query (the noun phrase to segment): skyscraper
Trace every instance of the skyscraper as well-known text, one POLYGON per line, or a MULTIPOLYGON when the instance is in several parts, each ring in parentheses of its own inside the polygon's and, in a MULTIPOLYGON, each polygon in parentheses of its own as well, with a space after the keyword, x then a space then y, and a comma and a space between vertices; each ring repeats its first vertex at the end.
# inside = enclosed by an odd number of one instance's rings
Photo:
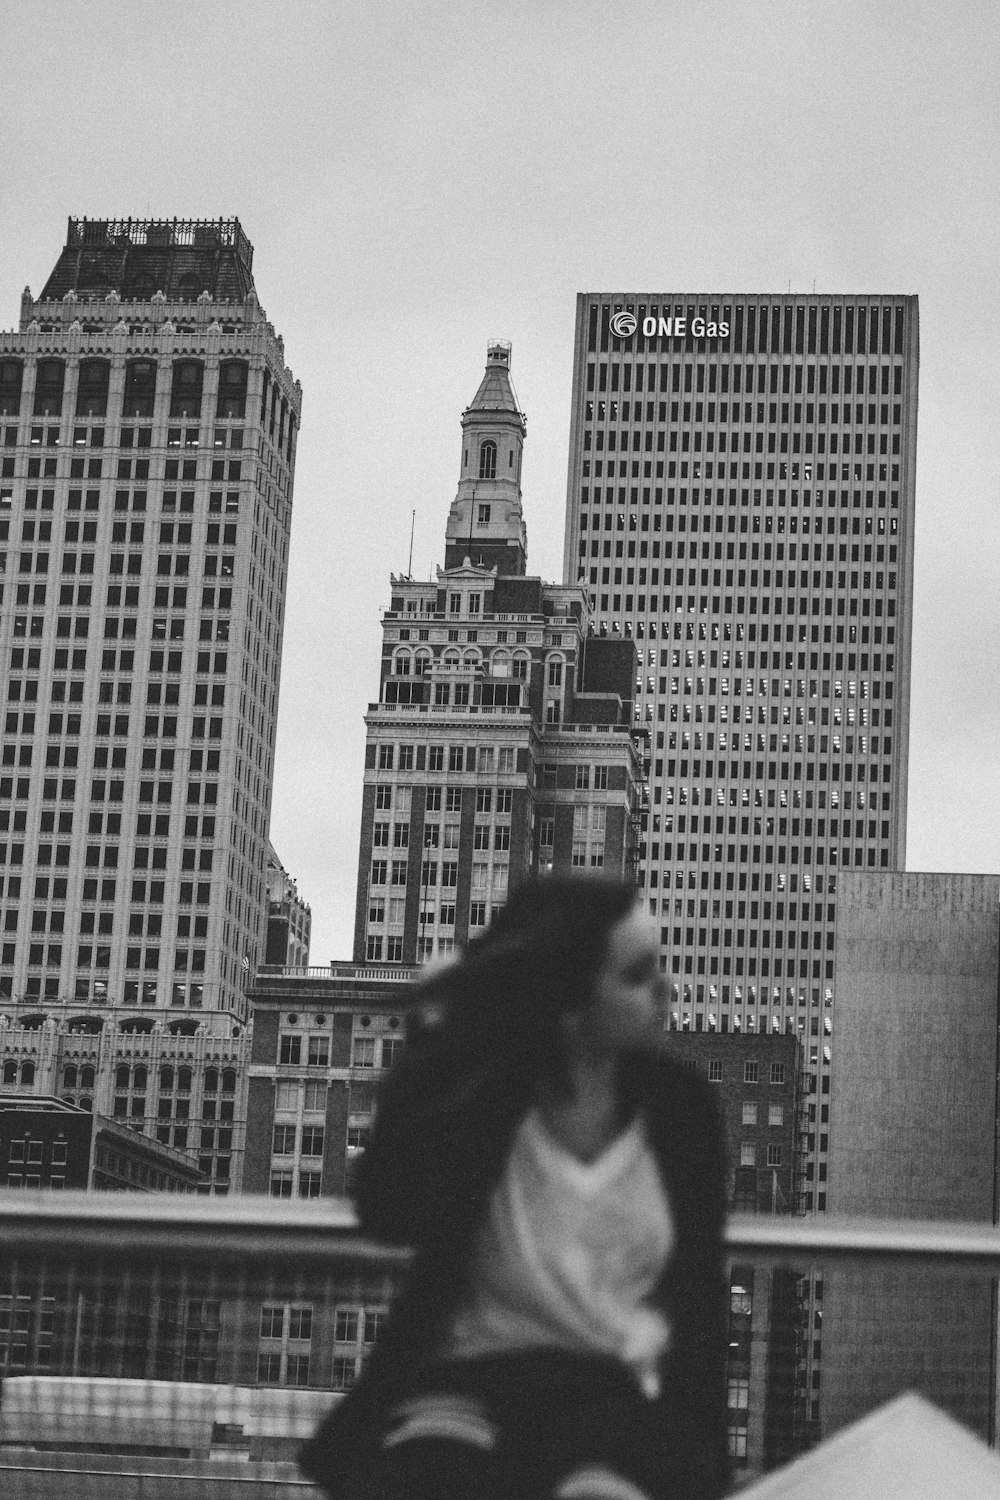
POLYGON ((486 369, 473 401, 463 414, 459 483, 446 523, 445 567, 432 580, 392 577, 390 607, 383 617, 383 646, 378 701, 369 705, 354 953, 355 962, 420 962, 464 944, 498 913, 511 887, 535 869, 590 868, 633 877, 639 800, 641 724, 632 722, 636 654, 630 641, 592 636, 585 592, 576 583, 550 584, 526 574, 527 547, 519 484, 526 425, 510 383, 510 345, 497 340, 488 347, 486 369))
MULTIPOLYGON (((235 1038, 247 1015, 245 984, 263 951, 266 905, 265 876, 294 461, 302 392, 285 365, 283 346, 256 299, 250 244, 237 221, 71 221, 65 246, 38 300, 24 291, 19 331, 0 334, 0 520, 4 739, 0 775, 0 874, 3 902, 0 1008, 23 1037, 45 1024, 61 1038, 105 1032, 235 1038)), ((146 1059, 125 1090, 137 1121, 192 1144, 176 1113, 159 1113, 146 1059)), ((41 1092, 80 1094, 78 1058, 67 1086, 60 1043, 41 1050, 34 1069, 41 1092)), ((198 1118, 197 1096, 183 1114, 198 1118)))
POLYGON ((916 297, 638 293, 580 294, 577 309, 564 577, 585 587, 600 631, 633 639, 640 657, 635 714, 651 733, 649 810, 639 885, 660 922, 673 1025, 682 1030, 797 1031, 810 1076, 806 1205, 825 1209, 829 1076, 834 1043, 836 889, 841 868, 891 870, 904 864, 918 348, 916 297))

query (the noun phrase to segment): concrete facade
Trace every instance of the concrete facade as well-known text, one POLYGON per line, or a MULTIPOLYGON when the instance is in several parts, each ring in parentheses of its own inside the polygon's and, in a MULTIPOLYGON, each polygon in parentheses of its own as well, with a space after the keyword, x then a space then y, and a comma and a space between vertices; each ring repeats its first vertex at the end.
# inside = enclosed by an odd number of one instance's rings
MULTIPOLYGON (((837 969, 837 1062, 831 1098, 830 1206, 844 1214, 997 1223, 998 1040, 998 912, 1000 876, 855 872, 841 878, 838 900, 837 969)), ((831 1432, 906 1389, 916 1389, 986 1437, 993 1430, 996 1327, 995 1289, 988 1279, 898 1268, 827 1274, 824 1314, 823 1429, 831 1432)))
MULTIPOLYGON (((826 1025, 836 994, 834 951, 838 877, 845 869, 896 869, 905 863, 912 566, 919 342, 916 297, 620 291, 580 293, 577 306, 563 579, 583 587, 598 628, 632 637, 639 654, 635 717, 650 730, 649 813, 641 838, 640 886, 657 918, 675 1007, 693 1026, 796 1029, 820 1099, 834 1056, 826 1025)), ((810 1206, 826 1208, 822 1131, 812 1133, 810 1206)))
MULTIPOLYGON (((283 344, 258 302, 252 275, 253 249, 237 221, 69 220, 66 244, 39 298, 25 290, 18 330, 0 333, 0 690, 4 703, 0 806, 0 1061, 14 1068, 19 1088, 36 1087, 110 1110, 117 1095, 116 1072, 163 1050, 162 1035, 189 1040, 194 1053, 240 1052, 248 1018, 246 980, 264 956, 267 906, 266 868, 293 476, 302 391, 285 364, 283 344), (77 1068, 68 1057, 80 1037, 95 1055, 77 1068), (24 1082, 35 1051, 43 1054, 34 1086, 24 1082), (97 1076, 77 1087, 82 1067, 97 1076)), ((170 1107, 150 1089, 131 1091, 134 1127, 198 1153, 212 1191, 227 1192, 239 1173, 231 1123, 200 1112, 201 1079, 170 1107)))

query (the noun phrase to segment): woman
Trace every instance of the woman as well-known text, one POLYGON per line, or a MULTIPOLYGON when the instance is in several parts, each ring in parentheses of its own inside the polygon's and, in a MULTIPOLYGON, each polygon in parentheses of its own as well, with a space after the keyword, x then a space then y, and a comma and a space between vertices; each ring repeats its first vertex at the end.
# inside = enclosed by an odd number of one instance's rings
POLYGON ((458 962, 418 987, 418 1011, 432 1021, 415 1034, 382 1091, 372 1142, 362 1162, 356 1196, 362 1228, 377 1238, 415 1247, 409 1277, 359 1384, 302 1453, 303 1468, 339 1500, 708 1500, 725 1491, 725 1329, 721 1252, 723 1169, 720 1131, 709 1089, 660 1050, 662 991, 655 929, 628 889, 605 881, 551 877, 521 885, 492 927, 458 962))

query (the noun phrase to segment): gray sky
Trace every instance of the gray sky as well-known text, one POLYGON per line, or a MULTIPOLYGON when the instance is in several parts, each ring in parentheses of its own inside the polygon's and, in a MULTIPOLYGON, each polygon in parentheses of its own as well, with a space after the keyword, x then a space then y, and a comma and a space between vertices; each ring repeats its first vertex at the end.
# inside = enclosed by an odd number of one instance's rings
POLYGON ((998 776, 1000 496, 990 438, 998 425, 998 11, 994 0, 619 1, 507 0, 505 4, 220 0, 211 4, 0 0, 4 85, 0 106, 0 327, 16 327, 22 286, 40 290, 63 244, 66 216, 239 216, 254 246, 256 287, 305 391, 296 480, 272 838, 313 911, 313 962, 351 955, 366 704, 377 689, 380 609, 389 602, 389 572, 405 570, 415 507, 414 571, 428 577, 442 559, 445 518, 458 480, 459 415, 476 390, 491 336, 513 340, 513 382, 529 420, 523 479, 531 572, 560 577, 575 293, 624 285, 651 290, 918 292, 922 306, 908 867, 915 870, 1000 870, 998 776))

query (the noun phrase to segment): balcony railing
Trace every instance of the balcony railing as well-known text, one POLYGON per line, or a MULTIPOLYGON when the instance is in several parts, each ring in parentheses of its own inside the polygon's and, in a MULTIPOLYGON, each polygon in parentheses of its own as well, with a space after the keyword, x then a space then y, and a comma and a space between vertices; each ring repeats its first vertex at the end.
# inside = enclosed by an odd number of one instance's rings
MULTIPOLYGON (((263 1484, 269 1498, 307 1491, 294 1465, 294 1451, 328 1406, 354 1384, 408 1263, 408 1254, 363 1239, 347 1202, 7 1191, 0 1201, 0 1493, 40 1500, 66 1493, 126 1496, 125 1471, 147 1488, 127 1490, 128 1496, 181 1494, 179 1479, 230 1487, 263 1484)), ((911 1386, 991 1441, 995 1437, 997 1286, 1000 1275, 1000 1230, 984 1225, 735 1215, 727 1229, 730 1308, 728 1329, 729 1443, 738 1478, 772 1469, 911 1386)))

